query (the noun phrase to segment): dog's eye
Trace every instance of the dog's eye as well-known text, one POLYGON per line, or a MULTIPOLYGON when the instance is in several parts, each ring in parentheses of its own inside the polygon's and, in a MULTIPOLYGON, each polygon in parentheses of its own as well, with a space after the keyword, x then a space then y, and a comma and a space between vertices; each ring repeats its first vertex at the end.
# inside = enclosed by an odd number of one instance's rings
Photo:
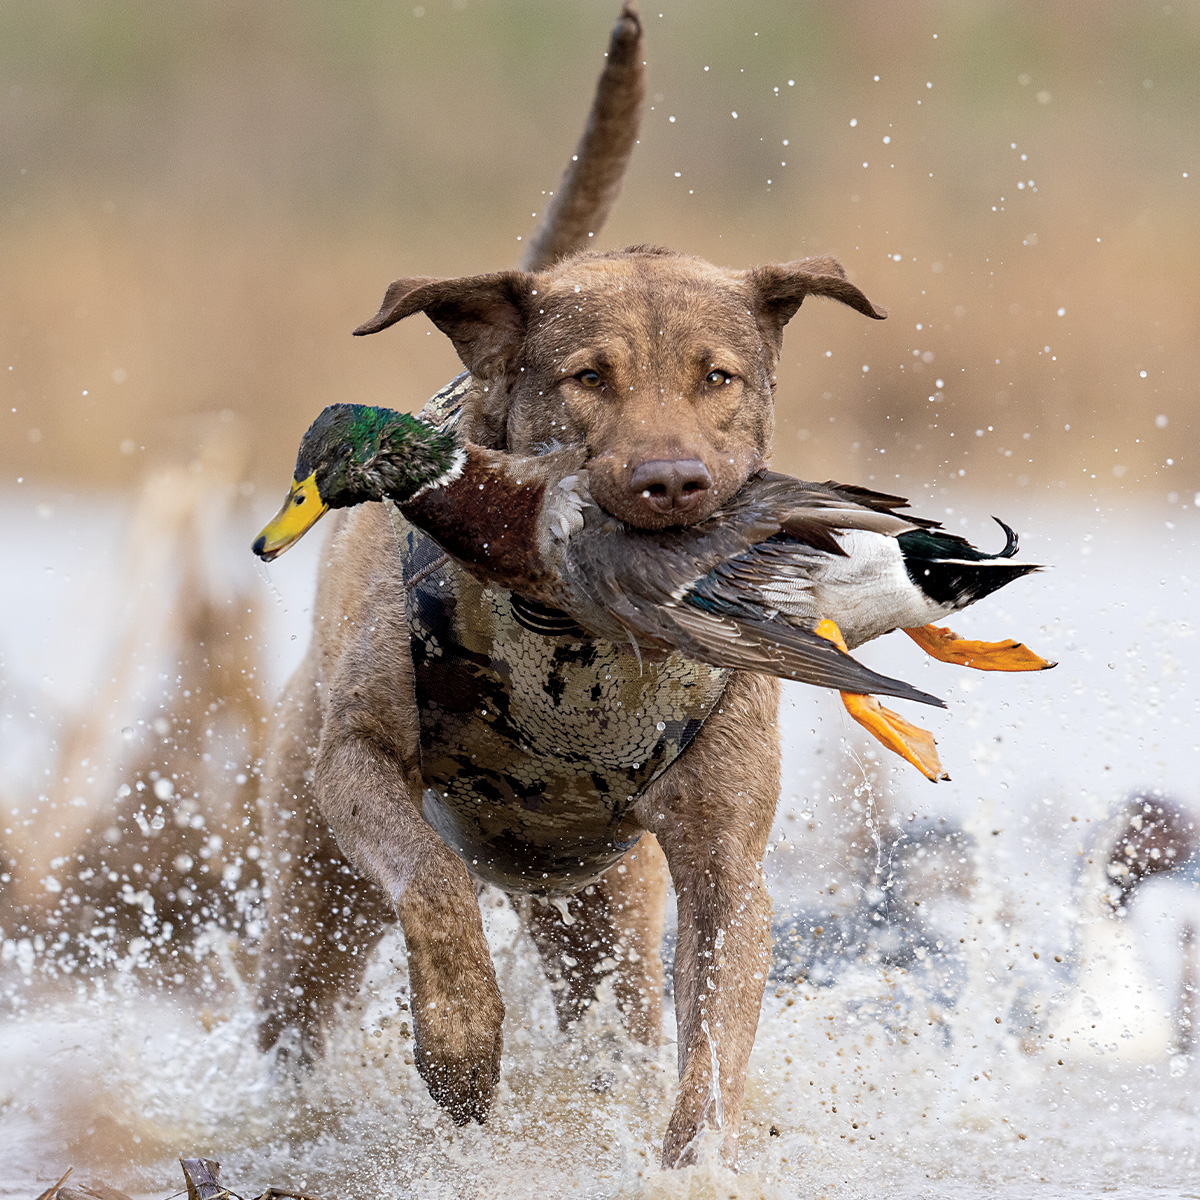
POLYGON ((722 386, 730 381, 732 377, 729 373, 718 369, 713 369, 705 378, 705 383, 710 386, 717 387, 722 386))
POLYGON ((575 378, 580 384, 586 388, 594 389, 602 386, 603 380, 600 374, 596 371, 592 369, 587 369, 577 374, 575 378))

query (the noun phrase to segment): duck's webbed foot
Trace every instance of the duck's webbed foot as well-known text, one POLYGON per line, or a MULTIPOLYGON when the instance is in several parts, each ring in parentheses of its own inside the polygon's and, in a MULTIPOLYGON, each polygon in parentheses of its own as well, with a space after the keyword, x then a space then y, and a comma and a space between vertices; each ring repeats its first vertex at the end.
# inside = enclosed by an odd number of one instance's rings
POLYGON ((965 639, 948 628, 931 625, 907 629, 903 631, 932 657, 940 661, 979 670, 1015 672, 1038 671, 1055 667, 1057 663, 1043 659, 1023 644, 1012 639, 994 642, 985 642, 965 639))
POLYGON ((841 698, 848 713, 885 746, 912 764, 931 781, 949 780, 949 776, 942 767, 937 753, 934 739, 929 732, 908 722, 896 713, 886 708, 873 696, 842 692, 841 698))
MULTIPOLYGON (((842 691, 840 695, 847 712, 886 747, 912 764, 931 781, 949 780, 949 776, 942 768, 933 736, 927 731, 908 722, 898 714, 886 708, 872 696, 842 691)), ((814 631, 846 652, 845 642, 835 622, 823 619, 814 631)))

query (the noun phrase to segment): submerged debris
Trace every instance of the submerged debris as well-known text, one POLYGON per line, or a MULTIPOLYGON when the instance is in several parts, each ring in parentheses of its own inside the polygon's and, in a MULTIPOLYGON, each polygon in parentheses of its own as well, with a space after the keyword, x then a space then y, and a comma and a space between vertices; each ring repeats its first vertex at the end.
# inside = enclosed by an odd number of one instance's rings
MULTIPOLYGON (((240 1194, 222 1185, 218 1178, 221 1164, 212 1160, 200 1158, 180 1158, 179 1162, 184 1176, 187 1200, 246 1200, 240 1194)), ((55 1184, 41 1193, 35 1200, 132 1200, 126 1193, 102 1183, 76 1186, 65 1186, 74 1167, 68 1169, 55 1184)), ((316 1200, 316 1198, 294 1190, 271 1186, 253 1200, 316 1200)), ((181 1193, 175 1193, 166 1200, 175 1200, 181 1193)))
POLYGON ((74 1168, 70 1167, 57 1182, 38 1196, 36 1200, 132 1200, 127 1194, 119 1190, 100 1183, 94 1183, 90 1185, 65 1185, 74 1168))
POLYGON ((73 1167, 69 1167, 56 1183, 41 1193, 35 1200, 55 1200, 59 1192, 63 1187, 73 1170, 73 1167))
POLYGON ((212 1160, 198 1159, 181 1159, 180 1164, 185 1178, 188 1200, 225 1200, 230 1194, 217 1180, 220 1168, 220 1164, 212 1160))

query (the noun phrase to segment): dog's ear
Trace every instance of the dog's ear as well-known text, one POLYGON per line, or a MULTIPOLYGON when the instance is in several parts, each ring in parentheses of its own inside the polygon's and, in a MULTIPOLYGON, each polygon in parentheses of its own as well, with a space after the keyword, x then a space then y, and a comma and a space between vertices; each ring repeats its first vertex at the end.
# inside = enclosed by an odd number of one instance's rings
POLYGON ((389 286, 377 315, 354 330, 356 336, 376 333, 419 311, 423 312, 449 337, 467 369, 478 378, 485 379, 501 375, 516 356, 525 334, 526 298, 531 295, 532 277, 520 271, 503 272, 451 279, 413 277, 396 280, 389 286))
POLYGON ((783 328, 798 310, 807 295, 819 295, 833 298, 874 319, 885 319, 887 312, 876 307, 863 292, 847 280, 841 264, 831 257, 822 256, 781 264, 773 264, 753 269, 748 274, 759 322, 777 348, 781 342, 783 328))

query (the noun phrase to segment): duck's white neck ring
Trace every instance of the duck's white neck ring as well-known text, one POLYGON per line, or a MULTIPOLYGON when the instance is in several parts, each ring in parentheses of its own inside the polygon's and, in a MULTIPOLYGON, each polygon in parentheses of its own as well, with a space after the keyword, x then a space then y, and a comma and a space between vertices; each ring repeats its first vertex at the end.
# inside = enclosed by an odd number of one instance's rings
POLYGON ((435 479, 428 482, 415 491, 406 503, 415 501, 429 491, 445 487, 459 479, 462 475, 467 461, 467 452, 461 448, 456 449, 450 465, 444 473, 435 479))

